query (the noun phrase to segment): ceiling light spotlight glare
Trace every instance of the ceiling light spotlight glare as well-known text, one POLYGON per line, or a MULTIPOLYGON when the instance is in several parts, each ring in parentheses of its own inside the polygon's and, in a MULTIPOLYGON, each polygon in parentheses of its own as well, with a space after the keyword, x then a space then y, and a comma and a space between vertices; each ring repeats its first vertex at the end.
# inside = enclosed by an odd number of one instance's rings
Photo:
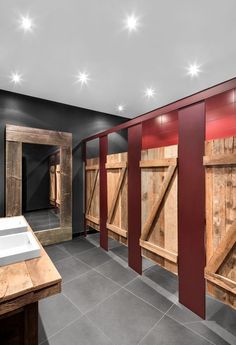
POLYGON ((28 16, 22 16, 20 20, 20 24, 21 30, 22 28, 25 32, 29 31, 32 31, 33 27, 33 22, 31 18, 27 15, 28 16))
POLYGON ((15 72, 16 73, 12 73, 10 77, 10 81, 16 85, 16 84, 20 84, 22 81, 22 77, 19 73, 15 72))
POLYGON ((117 109, 118 109, 119 112, 123 112, 124 110, 124 106, 122 105, 118 105, 117 109))
POLYGON ((77 77, 77 82, 78 82, 82 85, 80 86, 86 85, 87 85, 87 84, 90 79, 89 80, 89 75, 87 73, 83 72, 79 72, 78 76, 77 77))
POLYGON ((195 64, 190 64, 188 68, 188 75, 190 75, 192 77, 199 76, 197 75, 201 72, 200 67, 198 64, 194 63, 195 64))
POLYGON ((125 23, 126 23, 126 30, 127 28, 130 32, 135 31, 136 31, 139 25, 139 21, 137 17, 136 16, 132 14, 133 15, 127 16, 125 23))
POLYGON ((153 98, 155 94, 155 90, 152 88, 147 88, 145 91, 145 95, 148 99, 153 98))

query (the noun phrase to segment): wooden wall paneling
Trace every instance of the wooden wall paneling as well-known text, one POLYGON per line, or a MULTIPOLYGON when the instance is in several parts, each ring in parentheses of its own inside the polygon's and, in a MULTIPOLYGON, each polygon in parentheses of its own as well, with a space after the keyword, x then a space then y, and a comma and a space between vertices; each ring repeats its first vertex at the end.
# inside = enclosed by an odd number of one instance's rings
POLYGON ((177 274, 177 185, 177 145, 173 146, 144 150, 143 149, 140 164, 141 169, 142 197, 142 233, 140 241, 143 256, 147 257, 163 267, 177 274))
POLYGON ((235 194, 236 182, 236 164, 233 157, 236 153, 236 137, 229 137, 207 141, 205 142, 205 156, 203 161, 205 166, 206 178, 206 201, 206 245, 207 263, 205 273, 208 282, 207 284, 208 292, 219 300, 236 308, 236 238, 236 198, 235 194))
POLYGON ((107 224, 108 232, 108 236, 114 239, 119 241, 124 244, 127 244, 128 219, 127 208, 127 189, 128 185, 127 174, 127 154, 125 151, 124 153, 112 154, 108 155, 107 158, 106 168, 107 170, 107 185, 108 215, 107 224))
POLYGON ((7 141, 6 144, 6 216, 17 216, 21 215, 22 211, 22 152, 22 143, 20 142, 7 141))
POLYGON ((204 275, 205 263, 205 173, 203 165, 205 134, 205 102, 200 102, 179 110, 179 134, 178 157, 178 264, 179 286, 179 301, 189 309, 201 317, 205 319, 205 279, 204 275))

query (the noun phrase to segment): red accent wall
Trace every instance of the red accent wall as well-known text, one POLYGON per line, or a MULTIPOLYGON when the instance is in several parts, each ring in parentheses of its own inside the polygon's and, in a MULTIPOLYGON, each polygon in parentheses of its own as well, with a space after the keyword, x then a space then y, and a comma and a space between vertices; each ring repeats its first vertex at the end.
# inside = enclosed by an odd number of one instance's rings
MULTIPOLYGON (((206 140, 236 135, 236 88, 213 97, 209 98, 205 101, 206 109, 206 140)), ((173 112, 159 116, 143 123, 142 148, 143 149, 153 148, 178 144, 178 111, 173 111, 173 112)))

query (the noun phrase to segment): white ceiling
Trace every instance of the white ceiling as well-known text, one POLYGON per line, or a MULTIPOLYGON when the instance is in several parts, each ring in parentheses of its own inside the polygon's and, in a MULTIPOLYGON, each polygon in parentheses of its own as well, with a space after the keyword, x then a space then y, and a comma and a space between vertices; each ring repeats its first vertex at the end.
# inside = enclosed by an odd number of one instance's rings
POLYGON ((236 76, 236 0, 132 0, 6 0, 0 0, 0 88, 20 93, 113 114, 120 115, 116 108, 120 104, 125 104, 125 110, 121 115, 131 118, 218 83, 236 76), (124 27, 125 17, 133 13, 139 17, 140 27, 136 32, 129 33, 124 27), (34 31, 25 33, 19 27, 19 16, 28 14, 35 22, 34 31), (195 78, 190 78, 185 67, 194 62, 200 63, 202 72, 195 78), (88 71, 90 79, 88 85, 82 87, 74 82, 79 71, 88 71), (15 71, 21 72, 23 79, 21 85, 14 86, 9 79, 9 75, 15 71), (144 96, 145 88, 152 86, 156 91, 155 98, 147 100, 144 96))

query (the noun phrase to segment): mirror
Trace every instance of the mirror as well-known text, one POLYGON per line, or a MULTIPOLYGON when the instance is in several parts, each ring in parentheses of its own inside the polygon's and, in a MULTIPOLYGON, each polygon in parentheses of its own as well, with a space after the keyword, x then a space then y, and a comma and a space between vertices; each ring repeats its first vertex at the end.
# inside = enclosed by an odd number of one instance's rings
POLYGON ((31 227, 33 231, 40 231, 58 228, 60 227, 60 148, 57 146, 30 144, 22 144, 22 213, 31 227))
POLYGON ((69 133, 11 125, 6 125, 6 173, 5 212, 6 216, 13 216, 24 215, 40 241, 44 245, 56 243, 72 239, 72 134, 69 133))

